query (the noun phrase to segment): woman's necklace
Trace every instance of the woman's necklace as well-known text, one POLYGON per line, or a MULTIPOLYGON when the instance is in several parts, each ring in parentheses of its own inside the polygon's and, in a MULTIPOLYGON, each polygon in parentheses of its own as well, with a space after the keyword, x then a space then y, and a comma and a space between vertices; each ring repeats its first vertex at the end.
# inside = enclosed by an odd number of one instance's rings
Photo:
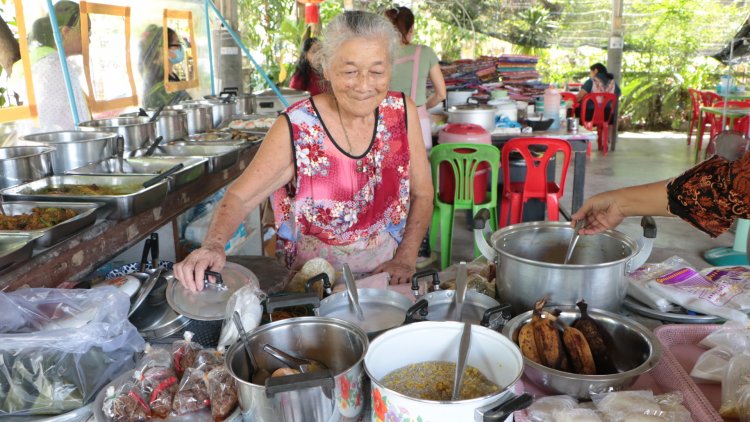
POLYGON ((337 101, 334 96, 334 100, 336 104, 337 112, 340 123, 342 127, 343 132, 349 148, 349 153, 353 155, 353 149, 352 144, 349 137, 346 129, 343 122, 338 101, 337 101))

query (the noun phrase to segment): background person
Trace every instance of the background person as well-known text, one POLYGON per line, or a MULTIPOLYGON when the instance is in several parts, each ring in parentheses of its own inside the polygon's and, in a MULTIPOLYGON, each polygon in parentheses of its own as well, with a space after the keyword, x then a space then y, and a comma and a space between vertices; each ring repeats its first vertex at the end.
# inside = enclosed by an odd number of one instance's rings
MULTIPOLYGON (((590 67, 590 77, 582 86, 577 96, 579 104, 587 93, 611 93, 617 95, 618 101, 621 94, 620 88, 614 79, 614 75, 608 72, 607 68, 602 63, 596 63, 590 67)), ((588 103, 586 114, 586 119, 592 119, 595 107, 593 103, 588 103)), ((608 104, 605 108, 605 116, 610 114, 610 123, 614 123, 616 113, 611 113, 611 108, 608 104)), ((579 117, 581 114, 584 110, 579 110, 579 117)))
POLYGON ((445 81, 436 55, 430 47, 411 43, 414 37, 414 15, 408 7, 399 7, 385 11, 385 15, 400 33, 400 47, 397 51, 391 83, 391 90, 403 92, 411 98, 417 106, 425 147, 429 150, 432 146, 432 140, 431 121, 427 110, 433 108, 445 99, 447 94, 445 81), (426 96, 428 78, 431 82, 434 91, 428 99, 426 96))
POLYGON ((402 93, 389 91, 396 36, 392 25, 382 17, 371 13, 356 11, 343 13, 332 20, 326 28, 319 57, 321 70, 330 88, 325 94, 309 98, 292 105, 272 126, 252 163, 230 187, 217 208, 202 246, 175 267, 175 276, 189 289, 201 289, 205 268, 220 271, 225 263, 224 247, 244 216, 272 194, 278 235, 284 241, 287 263, 293 270, 298 270, 310 259, 321 256, 338 269, 346 262, 354 273, 388 272, 392 283, 408 283, 415 270, 418 249, 431 218, 433 194, 428 162, 414 102, 402 93))
MULTIPOLYGON (((168 93, 164 87, 163 32, 163 27, 151 23, 141 36, 140 47, 140 59, 138 68, 143 80, 143 88, 141 104, 144 108, 157 108, 161 106, 173 105, 190 98, 189 94, 183 90, 168 93)), ((173 29, 167 27, 168 37, 168 81, 177 82, 181 80, 174 71, 174 66, 184 60, 184 48, 178 35, 173 29)))
POLYGON ((290 88, 300 91, 305 91, 309 92, 311 96, 317 95, 325 92, 325 81, 320 75, 313 65, 315 61, 315 55, 320 51, 320 43, 318 39, 314 38, 308 38, 304 41, 302 51, 298 60, 295 71, 290 81, 290 88))

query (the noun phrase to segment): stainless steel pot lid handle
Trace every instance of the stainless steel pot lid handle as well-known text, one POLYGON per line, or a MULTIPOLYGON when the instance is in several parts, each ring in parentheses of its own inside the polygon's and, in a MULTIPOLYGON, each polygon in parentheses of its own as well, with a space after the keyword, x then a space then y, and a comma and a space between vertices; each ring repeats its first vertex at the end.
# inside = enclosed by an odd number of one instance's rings
POLYGON ((330 399, 332 396, 332 391, 335 386, 335 382, 332 373, 328 370, 318 371, 284 376, 272 377, 266 380, 265 385, 265 393, 267 398, 272 398, 277 394, 285 392, 294 391, 319 387, 323 389, 324 394, 330 399))
POLYGON ((483 422, 498 422, 503 421, 514 412, 526 408, 532 404, 533 398, 530 394, 526 393, 519 396, 516 396, 497 405, 483 412, 479 411, 481 414, 483 422))
POLYGON ((216 291, 223 291, 228 290, 228 287, 224 284, 223 279, 220 273, 214 271, 208 270, 204 270, 204 289, 212 289, 216 291), (209 282, 209 277, 211 276, 215 277, 216 281, 213 283, 209 282))

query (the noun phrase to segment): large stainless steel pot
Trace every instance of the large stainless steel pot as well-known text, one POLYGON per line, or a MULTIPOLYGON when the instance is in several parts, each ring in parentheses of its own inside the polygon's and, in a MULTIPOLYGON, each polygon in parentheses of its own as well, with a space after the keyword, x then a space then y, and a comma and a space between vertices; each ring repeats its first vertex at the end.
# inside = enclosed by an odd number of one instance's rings
MULTIPOLYGON (((393 420, 454 421, 473 421, 496 420, 490 410, 514 397, 511 388, 522 377, 524 365, 521 353, 515 344, 499 333, 484 327, 472 325, 471 339, 466 364, 477 368, 501 389, 497 393, 469 400, 439 401, 416 399, 389 389, 382 384, 382 379, 389 373, 410 364, 432 361, 455 362, 464 324, 457 322, 436 322, 427 321, 407 325, 386 332, 372 342, 365 358, 364 366, 371 383, 371 421, 389 420, 384 415, 392 415, 393 420)), ((453 379, 443 381, 451 384, 453 379)))
POLYGON ((365 378, 362 363, 368 348, 368 339, 363 331, 351 323, 334 318, 312 317, 304 317, 283 320, 264 325, 248 333, 249 345, 258 366, 271 372, 285 366, 262 350, 264 345, 269 344, 296 356, 318 360, 328 367, 331 371, 317 371, 312 373, 270 378, 262 385, 250 383, 249 361, 242 342, 235 343, 226 354, 226 366, 236 382, 241 410, 246 420, 268 421, 303 422, 358 420, 364 408, 365 400, 363 393, 365 378))
POLYGON ((56 151, 52 152, 52 166, 55 173, 62 174, 67 171, 81 167, 110 158, 116 153, 117 133, 97 131, 59 131, 26 135, 22 139, 26 141, 39 142, 54 147, 56 151))
POLYGON ((475 241, 483 255, 489 260, 495 262, 497 267, 496 284, 498 297, 510 303, 515 314, 532 309, 535 301, 546 296, 550 298, 549 303, 556 305, 573 305, 584 297, 591 307, 617 312, 625 298, 627 287, 626 274, 644 264, 651 252, 657 228, 652 217, 644 217, 641 224, 644 228, 644 236, 636 242, 621 232, 610 230, 595 235, 583 236, 579 240, 569 264, 563 263, 568 244, 574 229, 569 223, 551 221, 522 223, 506 227, 493 233, 489 244, 482 233, 489 214, 484 208, 475 217, 475 241))
POLYGON ((480 125, 486 130, 491 133, 495 128, 495 108, 487 105, 469 104, 459 105, 451 106, 447 111, 449 123, 470 123, 480 125))
MULTIPOLYGON (((185 138, 189 135, 188 130, 188 122, 187 113, 182 110, 169 110, 163 109, 159 114, 156 123, 156 136, 163 136, 163 142, 166 143, 176 140, 185 138)), ((121 114, 120 117, 140 117, 138 112, 127 113, 121 114)), ((151 118, 156 110, 152 109, 145 110, 151 118)))
MULTIPOLYGON (((524 357, 524 374, 535 384, 550 391, 588 400, 592 392, 597 392, 626 389, 634 383, 639 376, 654 368, 658 363, 661 356, 661 347, 659 342, 649 329, 631 319, 614 313, 589 308, 588 313, 598 324, 608 337, 608 352, 619 373, 604 375, 581 375, 548 368, 524 357)), ((531 321, 533 311, 528 311, 512 319, 504 328, 503 334, 513 341, 517 340, 518 332, 522 326, 531 321)), ((564 307, 559 318, 567 324, 571 324, 576 319, 580 317, 580 311, 574 307, 564 307)))
POLYGON ((79 124, 79 129, 85 131, 89 130, 94 131, 103 131, 116 133, 123 137, 124 141, 124 148, 125 152, 130 152, 150 146, 156 137, 156 123, 151 121, 146 117, 121 117, 117 118, 102 119, 83 122, 79 124))
POLYGON ((9 187, 39 179, 53 175, 52 154, 56 149, 48 146, 17 146, 15 147, 0 147, 0 178, 0 189, 9 187))
MULTIPOLYGON (((253 113, 260 114, 275 114, 286 109, 286 107, 273 90, 269 89, 257 93, 253 93, 252 102, 253 113)), ((287 88, 280 88, 279 90, 290 106, 291 105, 307 98, 311 95, 307 91, 299 91, 287 88)))
POLYGON ((236 101, 235 114, 253 114, 253 96, 247 94, 245 95, 238 95, 235 97, 236 101))
POLYGON ((211 106, 207 104, 193 103, 183 103, 165 107, 163 111, 182 111, 186 113, 188 135, 192 135, 205 132, 213 128, 213 116, 211 106))
POLYGON ((234 97, 224 97, 220 99, 208 99, 193 101, 186 101, 181 104, 203 104, 211 107, 212 119, 212 128, 216 128, 226 119, 235 114, 236 102, 234 97))

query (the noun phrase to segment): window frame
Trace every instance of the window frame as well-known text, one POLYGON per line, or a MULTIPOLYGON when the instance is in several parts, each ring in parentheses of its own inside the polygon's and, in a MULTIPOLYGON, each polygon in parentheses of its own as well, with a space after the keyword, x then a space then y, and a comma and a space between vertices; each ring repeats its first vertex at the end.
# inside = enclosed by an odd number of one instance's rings
POLYGON ((17 24, 19 38, 18 40, 22 63, 27 94, 27 105, 13 106, 5 108, 0 108, 0 122, 9 122, 24 119, 38 118, 38 111, 35 98, 29 53, 29 49, 27 35, 28 35, 25 23, 22 0, 14 0, 16 24, 17 24))

